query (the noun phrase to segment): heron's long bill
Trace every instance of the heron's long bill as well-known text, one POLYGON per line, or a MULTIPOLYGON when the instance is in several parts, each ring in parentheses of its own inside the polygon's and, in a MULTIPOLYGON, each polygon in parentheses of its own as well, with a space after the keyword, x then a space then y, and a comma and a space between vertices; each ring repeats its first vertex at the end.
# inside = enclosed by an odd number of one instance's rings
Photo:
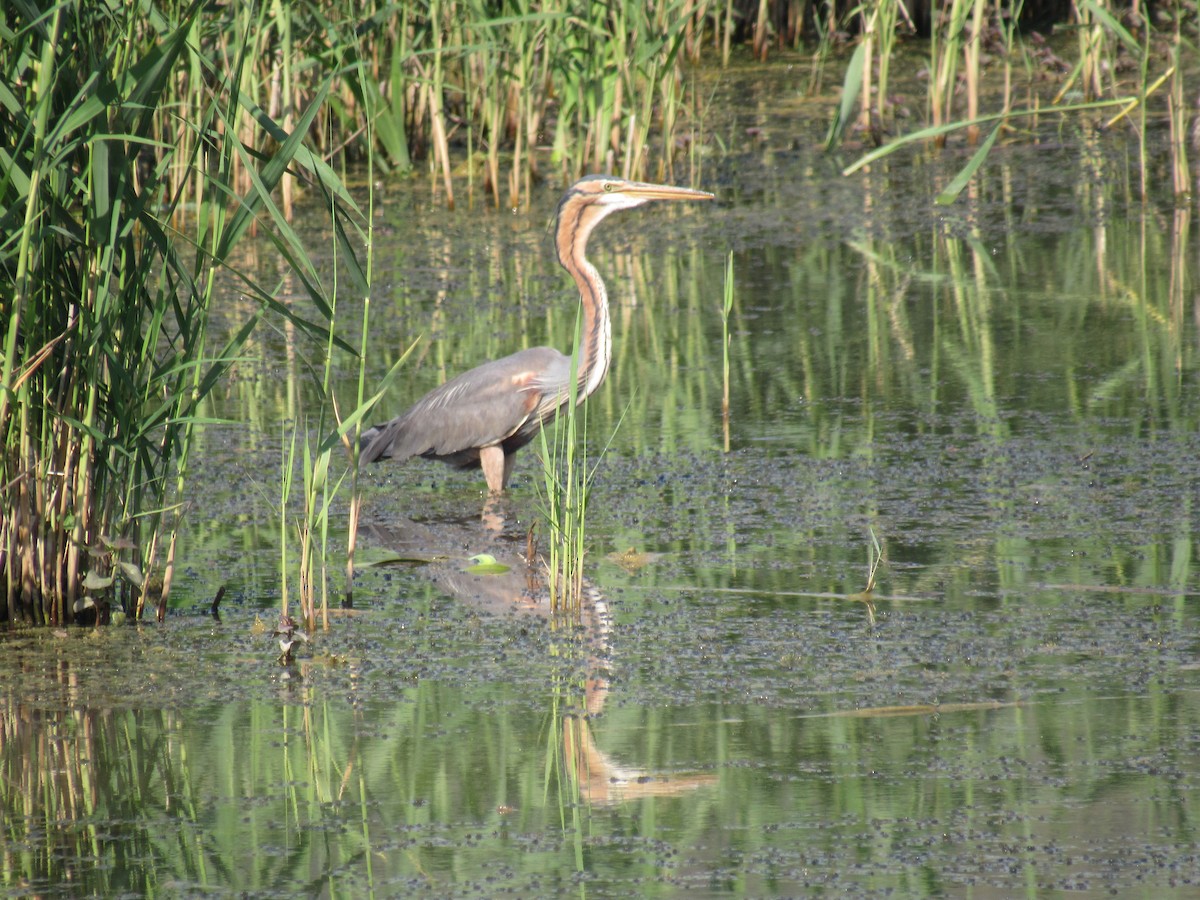
POLYGON ((683 187, 636 182, 629 182, 615 181, 610 190, 640 198, 659 200, 705 200, 714 199, 714 194, 704 191, 683 187))

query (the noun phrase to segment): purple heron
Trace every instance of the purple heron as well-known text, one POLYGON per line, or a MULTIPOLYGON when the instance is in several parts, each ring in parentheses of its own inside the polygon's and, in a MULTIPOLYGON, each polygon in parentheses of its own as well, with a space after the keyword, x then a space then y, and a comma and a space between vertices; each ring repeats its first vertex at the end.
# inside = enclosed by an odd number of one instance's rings
MULTIPOLYGON (((364 463, 386 458, 403 461, 415 456, 438 460, 460 468, 481 467, 491 493, 503 492, 518 450, 533 440, 542 424, 553 418, 568 401, 572 358, 551 347, 533 347, 478 366, 433 389, 402 415, 363 432, 361 459, 364 463)), ((693 189, 628 181, 615 177, 591 175, 580 180, 567 190, 558 206, 555 244, 558 260, 577 282, 581 297, 583 317, 577 378, 577 402, 582 403, 603 382, 611 360, 611 329, 606 288, 600 275, 585 255, 588 239, 599 222, 614 211, 632 208, 654 200, 712 200, 713 194, 693 189)))

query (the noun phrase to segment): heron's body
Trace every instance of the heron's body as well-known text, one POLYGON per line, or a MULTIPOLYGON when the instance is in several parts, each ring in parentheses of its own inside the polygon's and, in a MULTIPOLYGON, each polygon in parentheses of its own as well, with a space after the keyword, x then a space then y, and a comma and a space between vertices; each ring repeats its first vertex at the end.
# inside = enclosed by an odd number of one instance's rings
POLYGON ((515 452, 535 438, 542 422, 552 417, 562 404, 555 385, 568 385, 571 359, 552 347, 535 347, 489 362, 459 375, 432 390, 400 417, 364 433, 364 461, 389 458, 402 461, 417 456, 439 460, 459 468, 483 467, 491 488, 496 452, 500 452, 502 469, 499 491, 507 482, 515 452))
MULTIPOLYGON (((386 457, 401 461, 416 456, 435 459, 463 468, 480 466, 492 493, 505 489, 517 451, 534 439, 543 422, 552 418, 569 399, 572 358, 551 347, 534 347, 475 367, 434 389, 401 416, 363 432, 361 460, 368 463, 386 457)), ((560 201, 556 231, 557 257, 579 286, 583 311, 577 402, 581 402, 598 388, 605 377, 611 357, 611 329, 605 284, 585 255, 587 241, 596 224, 613 211, 657 199, 710 199, 713 195, 689 189, 639 183, 591 175, 572 186, 560 201)))

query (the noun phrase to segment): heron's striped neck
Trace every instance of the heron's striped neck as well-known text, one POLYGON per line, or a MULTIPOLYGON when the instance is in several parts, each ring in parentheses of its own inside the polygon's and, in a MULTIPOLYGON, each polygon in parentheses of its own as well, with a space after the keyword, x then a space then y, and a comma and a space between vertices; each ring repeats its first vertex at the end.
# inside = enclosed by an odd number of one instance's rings
POLYGON ((572 272, 580 288, 583 311, 583 317, 578 368, 579 402, 597 390, 606 376, 610 364, 612 349, 611 325, 605 284, 594 267, 585 259, 580 259, 580 273, 572 272))
POLYGON ((573 277, 579 289, 583 312, 583 317, 578 366, 578 402, 582 401, 596 391, 605 378, 611 359, 611 326, 606 288, 598 272, 585 256, 587 242, 593 229, 613 208, 578 202, 579 196, 569 193, 560 207, 556 244, 559 261, 573 277))

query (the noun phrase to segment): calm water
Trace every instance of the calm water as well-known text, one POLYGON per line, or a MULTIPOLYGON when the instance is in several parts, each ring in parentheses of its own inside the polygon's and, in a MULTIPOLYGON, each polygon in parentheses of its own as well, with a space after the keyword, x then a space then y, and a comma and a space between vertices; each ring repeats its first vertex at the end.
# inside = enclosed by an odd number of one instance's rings
MULTIPOLYGON (((404 561, 359 573, 353 612, 341 612, 289 668, 255 620, 274 623, 280 592, 278 493, 282 446, 300 412, 312 412, 311 347, 267 328, 210 412, 240 423, 208 431, 198 454, 174 610, 167 626, 3 635, 0 882, 6 895, 471 896, 1196 896, 1200 891, 1200 687, 1196 559, 1200 498, 1198 235, 1189 210, 1174 207, 1160 134, 1152 135, 1145 202, 1136 146, 1125 136, 1052 121, 994 153, 970 194, 946 209, 931 202, 971 151, 913 151, 849 178, 816 151, 826 124, 780 68, 773 79, 715 81, 711 126, 729 150, 705 157, 700 181, 718 203, 620 213, 603 224, 590 253, 613 295, 616 354, 608 382, 589 404, 589 448, 597 467, 588 521, 590 609, 583 626, 551 621, 529 597, 518 555, 540 513, 538 454, 524 452, 508 499, 485 508, 480 477, 422 463, 368 470, 364 556, 404 561), (730 252, 737 292, 730 327, 732 413, 726 454, 721 413, 722 281, 730 252), (501 576, 466 571, 480 551, 513 566, 501 576), (863 597, 876 539, 883 554, 871 603, 863 597), (219 624, 204 613, 219 585, 228 586, 219 624)), ((571 285, 553 262, 547 226, 562 185, 552 178, 530 212, 444 211, 427 181, 383 185, 371 341, 375 379, 416 336, 422 338, 383 412, 389 416, 452 373, 527 345, 569 346, 574 314, 571 285)), ((314 257, 328 252, 329 235, 311 234, 314 257)), ((342 391, 352 392, 353 361, 344 358, 342 391)), ((267 249, 255 264, 277 277, 267 249)))

